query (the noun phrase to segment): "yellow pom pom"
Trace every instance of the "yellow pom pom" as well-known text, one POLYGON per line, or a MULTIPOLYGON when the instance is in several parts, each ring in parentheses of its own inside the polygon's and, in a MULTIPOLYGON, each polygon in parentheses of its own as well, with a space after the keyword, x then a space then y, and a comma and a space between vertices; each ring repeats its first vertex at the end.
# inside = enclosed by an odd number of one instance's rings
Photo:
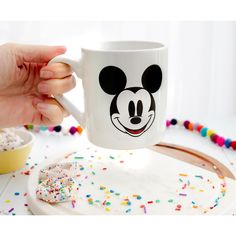
POLYGON ((214 133, 216 133, 214 131, 209 129, 208 131, 207 129, 207 136, 209 137, 214 133))

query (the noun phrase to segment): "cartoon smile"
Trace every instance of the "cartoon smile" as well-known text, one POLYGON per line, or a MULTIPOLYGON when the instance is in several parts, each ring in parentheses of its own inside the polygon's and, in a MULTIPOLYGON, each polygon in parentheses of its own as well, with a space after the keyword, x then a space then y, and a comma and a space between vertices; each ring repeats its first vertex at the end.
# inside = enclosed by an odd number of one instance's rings
POLYGON ((113 123, 120 131, 127 133, 132 136, 135 137, 139 136, 147 130, 147 128, 151 126, 151 124, 150 125, 149 124, 151 120, 152 119, 152 122, 151 123, 153 122, 155 120, 153 119, 152 118, 152 114, 149 117, 149 119, 147 123, 142 127, 138 129, 132 129, 128 128, 121 123, 119 119, 119 117, 114 118, 117 120, 121 127, 123 127, 123 130, 117 127, 117 125, 115 123, 117 122, 113 123))

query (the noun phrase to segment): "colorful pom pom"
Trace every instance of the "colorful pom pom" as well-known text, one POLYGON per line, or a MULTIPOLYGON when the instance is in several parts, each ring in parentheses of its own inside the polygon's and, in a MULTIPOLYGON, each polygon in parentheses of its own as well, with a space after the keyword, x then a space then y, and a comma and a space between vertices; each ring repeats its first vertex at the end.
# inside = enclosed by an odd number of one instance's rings
POLYGON ((211 137, 211 135, 215 133, 214 131, 209 129, 208 131, 207 129, 207 136, 210 137, 211 137))
POLYGON ((204 127, 200 130, 200 133, 202 137, 206 137, 207 135, 208 128, 204 127))
POLYGON ((217 142, 217 144, 221 147, 224 145, 225 139, 222 137, 218 137, 217 142))
POLYGON ((199 125, 199 123, 194 123, 193 128, 195 130, 197 130, 197 128, 199 125))
POLYGON ((42 131, 46 131, 48 128, 45 126, 40 126, 40 130, 42 131))
POLYGON ((173 125, 176 125, 177 124, 177 120, 175 119, 171 119, 170 123, 173 125))
POLYGON ((73 126, 72 126, 69 131, 73 136, 77 131, 77 128, 73 126))
POLYGON ((197 128, 197 130, 200 134, 200 132, 203 127, 203 125, 199 124, 197 128))
POLYGON ((210 137, 212 142, 217 143, 217 140, 219 136, 216 134, 212 134, 211 137, 210 137))
POLYGON ((226 149, 227 148, 230 148, 231 146, 231 141, 232 143, 231 139, 226 139, 224 144, 225 144, 226 149))
POLYGON ((191 131, 193 131, 193 124, 190 122, 188 126, 188 129, 191 131))
POLYGON ((168 127, 172 124, 171 123, 168 119, 166 122, 166 126, 168 127))
POLYGON ((77 131, 80 135, 83 131, 83 128, 80 126, 77 127, 77 131))
POLYGON ((28 130, 29 129, 32 129, 33 131, 34 126, 32 125, 27 125, 28 130))
POLYGON ((54 130, 54 127, 48 127, 48 131, 51 132, 55 131, 54 130))
POLYGON ((231 144, 232 149, 235 150, 236 150, 236 141, 232 141, 231 144))
POLYGON ((54 129, 55 132, 59 132, 63 129, 62 128, 59 124, 58 126, 55 126, 54 129))
POLYGON ((186 122, 185 120, 183 124, 186 129, 188 129, 189 123, 190 123, 187 119, 186 122))

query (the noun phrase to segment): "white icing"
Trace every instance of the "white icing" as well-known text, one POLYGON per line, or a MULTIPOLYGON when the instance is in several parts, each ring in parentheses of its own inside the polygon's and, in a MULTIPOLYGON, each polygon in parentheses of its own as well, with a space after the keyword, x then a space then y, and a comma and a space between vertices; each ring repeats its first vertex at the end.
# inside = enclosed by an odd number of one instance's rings
POLYGON ((52 164, 41 170, 40 171, 39 176, 39 180, 42 181, 43 181, 49 178, 62 178, 69 177, 73 178, 77 173, 77 162, 67 162, 69 163, 56 164, 52 164))
POLYGON ((24 142, 24 141, 20 136, 16 134, 14 129, 12 128, 7 128, 5 129, 0 129, 0 151, 4 151, 13 150, 18 147, 22 145, 24 142))
POLYGON ((56 203, 61 202, 72 201, 76 199, 76 191, 77 189, 76 184, 73 178, 60 178, 62 179, 56 178, 49 178, 40 183, 37 188, 36 193, 37 198, 50 203, 56 203))

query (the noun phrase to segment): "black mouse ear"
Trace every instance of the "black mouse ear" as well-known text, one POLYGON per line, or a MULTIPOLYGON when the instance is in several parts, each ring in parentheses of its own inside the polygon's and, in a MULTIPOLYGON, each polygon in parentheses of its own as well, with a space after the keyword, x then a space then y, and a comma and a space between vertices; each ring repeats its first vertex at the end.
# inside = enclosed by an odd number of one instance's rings
POLYGON ((126 77, 125 73, 119 68, 114 66, 107 66, 102 69, 99 75, 99 81, 100 85, 104 92, 109 93, 107 94, 113 95, 117 94, 123 90, 125 88, 127 80, 126 77))
POLYGON ((145 70, 142 76, 142 84, 145 89, 151 93, 153 93, 159 90, 160 87, 162 82, 162 72, 161 68, 157 65, 151 65, 145 70))

